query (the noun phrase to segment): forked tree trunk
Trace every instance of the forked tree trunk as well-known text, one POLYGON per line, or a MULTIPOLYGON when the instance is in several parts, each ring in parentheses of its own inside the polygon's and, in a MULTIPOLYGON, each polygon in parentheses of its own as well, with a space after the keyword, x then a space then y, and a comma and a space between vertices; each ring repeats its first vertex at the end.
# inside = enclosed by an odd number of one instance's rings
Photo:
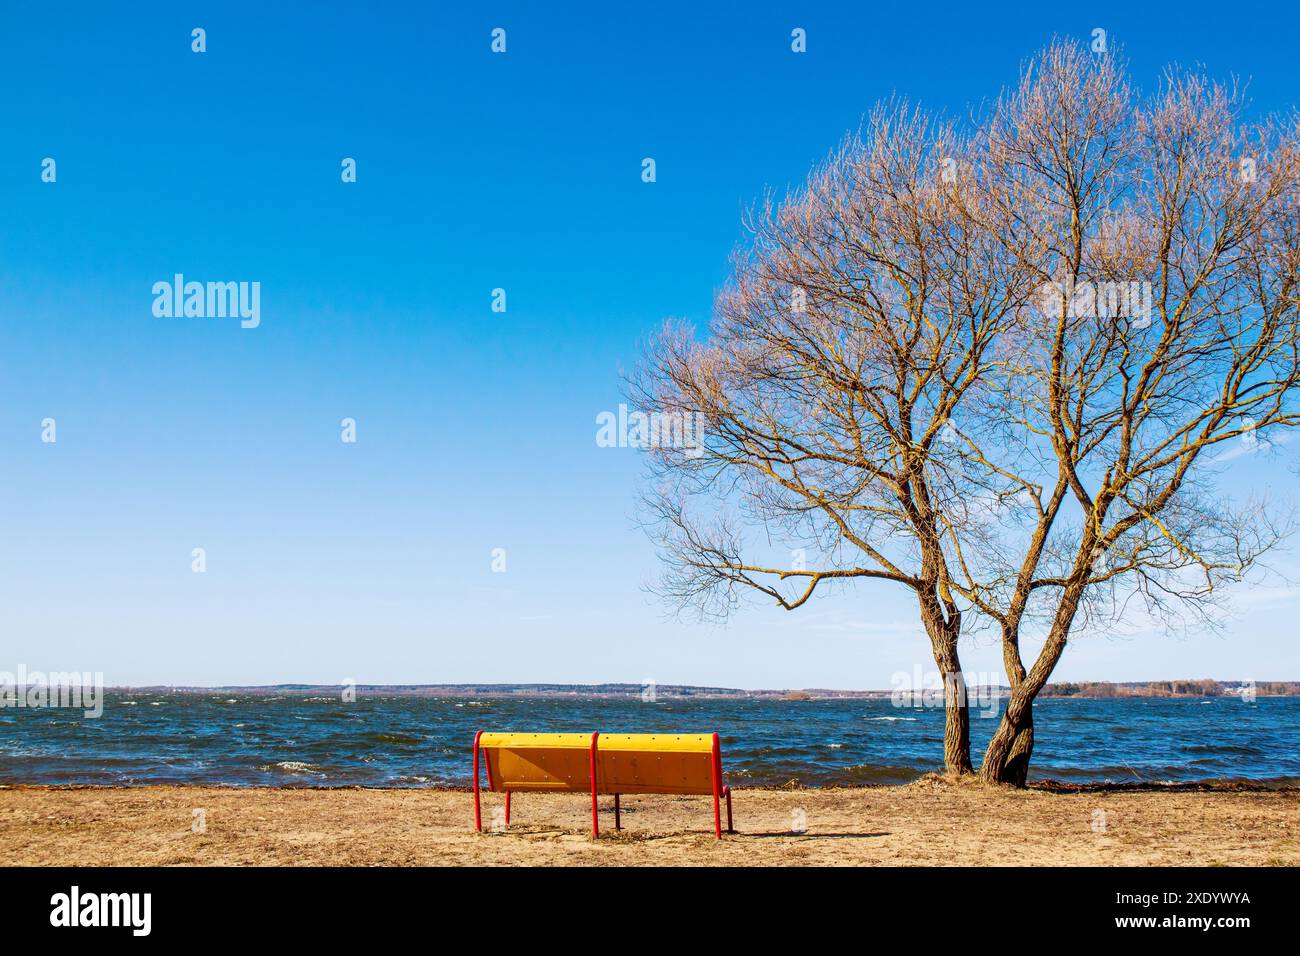
POLYGON ((1032 709, 1033 697, 1017 700, 1013 692, 1001 722, 987 748, 980 771, 981 777, 988 782, 1008 784, 1018 787, 1025 787, 1034 741, 1034 733, 1032 709))
POLYGON ((1034 742, 1032 705, 1063 654, 1084 587, 1081 577, 1065 589, 1043 648, 1029 673, 1014 687, 1001 720, 986 750, 979 774, 987 782, 1010 784, 1019 787, 1025 786, 1034 742))
MULTIPOLYGON (((1034 742, 1032 697, 1022 696, 1010 720, 1008 734, 994 735, 981 766, 981 777, 990 782, 1007 783, 1020 787, 1025 785, 1034 742)), ((1002 635, 1004 663, 1011 686, 1011 695, 1008 699, 1007 710, 1011 711, 1017 692, 1023 691, 1027 674, 1020 656, 1018 618, 1017 623, 1004 622, 1002 635)))

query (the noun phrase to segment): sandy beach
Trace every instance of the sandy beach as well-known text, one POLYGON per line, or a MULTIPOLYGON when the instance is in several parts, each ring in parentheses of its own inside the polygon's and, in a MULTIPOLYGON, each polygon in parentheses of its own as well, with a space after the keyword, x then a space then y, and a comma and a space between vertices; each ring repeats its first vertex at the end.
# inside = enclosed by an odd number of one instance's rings
MULTIPOLYGON (((929 777, 907 786, 805 790, 739 790, 734 794, 736 834, 714 840, 711 801, 699 798, 630 796, 623 807, 623 831, 614 831, 612 812, 602 814, 602 839, 595 844, 589 834, 589 802, 580 795, 516 795, 508 832, 476 834, 472 827, 472 795, 459 790, 251 789, 156 786, 132 788, 0 787, 0 859, 18 865, 989 865, 1300 865, 1300 790, 1010 790, 929 777), (802 818, 807 832, 791 832, 802 818)), ((491 793, 485 799, 485 827, 501 798, 491 793)))

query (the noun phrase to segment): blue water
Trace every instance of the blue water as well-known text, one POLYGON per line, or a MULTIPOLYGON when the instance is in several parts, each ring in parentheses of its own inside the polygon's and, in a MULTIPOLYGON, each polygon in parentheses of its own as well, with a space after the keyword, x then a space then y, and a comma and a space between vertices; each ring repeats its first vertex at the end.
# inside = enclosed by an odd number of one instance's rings
MULTIPOLYGON (((895 707, 887 700, 710 700, 534 699, 364 698, 349 704, 333 698, 109 694, 98 720, 71 710, 0 709, 0 783, 79 784, 200 784, 302 786, 466 786, 471 769, 470 748, 475 730, 650 732, 720 732, 723 740, 724 770, 735 785, 903 783, 941 767, 943 711, 895 707)), ((1236 780, 1300 781, 1300 698, 1212 699, 1041 700, 1035 705, 1036 739, 1032 778, 1077 782, 1236 780)), ((976 761, 997 722, 973 714, 972 735, 976 761)))

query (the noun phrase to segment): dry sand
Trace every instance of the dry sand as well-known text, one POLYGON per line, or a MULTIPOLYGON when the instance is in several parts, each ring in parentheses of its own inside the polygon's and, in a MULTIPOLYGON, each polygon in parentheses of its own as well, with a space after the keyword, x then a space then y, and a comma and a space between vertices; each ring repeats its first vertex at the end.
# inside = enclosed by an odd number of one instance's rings
MULTIPOLYGON (((736 834, 717 842, 712 835, 712 803, 707 797, 625 797, 622 832, 614 832, 612 812, 602 814, 602 839, 589 839, 590 803, 583 795, 516 795, 508 832, 475 834, 470 793, 442 790, 35 787, 0 788, 0 860, 22 865, 388 865, 521 864, 544 865, 860 865, 865 864, 1300 865, 1300 791, 1150 790, 1016 791, 930 777, 907 786, 812 790, 740 790, 734 794, 736 834), (800 810, 806 819, 807 833, 790 832, 800 810), (193 832, 197 809, 204 810, 206 832, 193 832)), ((485 827, 502 797, 485 796, 485 827)))

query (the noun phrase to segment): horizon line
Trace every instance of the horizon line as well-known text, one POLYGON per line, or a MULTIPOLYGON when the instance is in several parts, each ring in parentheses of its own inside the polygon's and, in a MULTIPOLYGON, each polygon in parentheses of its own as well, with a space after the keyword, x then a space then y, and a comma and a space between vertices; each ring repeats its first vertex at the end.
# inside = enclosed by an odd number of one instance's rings
MULTIPOLYGON (((118 692, 167 691, 177 692, 230 691, 256 692, 275 691, 332 691, 348 687, 357 690, 511 692, 523 690, 561 692, 568 694, 590 691, 641 693, 649 685, 662 692, 678 691, 757 695, 769 695, 801 693, 838 694, 885 694, 923 692, 939 688, 843 688, 821 687, 748 688, 717 685, 680 684, 616 681, 594 682, 496 682, 363 683, 359 682, 317 683, 285 682, 266 684, 233 684, 211 685, 181 684, 129 684, 104 686, 104 690, 118 692)), ((1277 679, 1247 681, 1210 678, 1165 678, 1153 680, 1112 681, 1094 680, 1071 680, 1048 683, 1046 687, 1075 686, 1108 687, 1149 687, 1154 685, 1211 683, 1237 688, 1254 684, 1300 684, 1300 680, 1277 679)), ((993 684, 967 684, 968 687, 1011 691, 1007 683, 993 684)))

